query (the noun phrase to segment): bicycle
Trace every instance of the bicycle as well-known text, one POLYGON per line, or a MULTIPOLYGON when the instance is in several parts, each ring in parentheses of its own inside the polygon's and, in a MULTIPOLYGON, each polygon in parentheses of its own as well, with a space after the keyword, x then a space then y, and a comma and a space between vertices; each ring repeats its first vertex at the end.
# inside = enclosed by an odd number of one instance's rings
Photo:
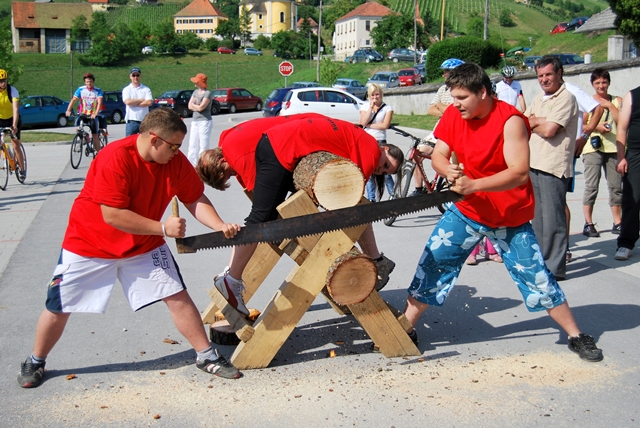
MULTIPOLYGON (((83 153, 88 157, 92 155, 94 159, 97 154, 91 140, 91 125, 94 119, 93 119, 88 115, 80 115, 80 122, 78 126, 77 132, 72 142, 71 147, 70 159, 72 168, 77 169, 79 166, 83 153), (86 128, 90 130, 87 132, 86 128)), ((100 144, 100 149, 104 148, 108 143, 106 129, 100 128, 98 132, 98 136, 100 144)))
MULTIPOLYGON (((393 130, 398 134, 411 139, 413 143, 412 146, 405 155, 405 161, 402 167, 402 171, 401 178, 397 180, 392 194, 389 199, 397 199, 407 197, 413 178, 414 172, 417 166, 419 173, 425 184, 425 189, 426 193, 431 193, 449 190, 449 184, 445 177, 442 177, 436 172, 433 180, 429 180, 423 166, 423 160, 427 159, 431 159, 431 155, 422 153, 418 148, 423 140, 401 129, 392 126, 388 128, 393 130)), ((397 217, 393 216, 384 220, 385 225, 390 226, 394 223, 397 217)), ((446 207, 443 203, 436 207, 442 213, 446 212, 446 207)), ((426 142, 433 147, 436 145, 426 142)))
POLYGON ((7 187, 9 175, 15 172, 17 180, 23 185, 26 179, 27 163, 27 157, 23 145, 20 145, 21 151, 23 156, 24 170, 22 170, 19 165, 17 156, 12 147, 11 141, 5 143, 5 137, 8 133, 11 138, 17 138, 10 127, 0 128, 0 143, 2 147, 0 150, 0 189, 4 191, 7 187), (24 176, 20 173, 24 171, 24 176))

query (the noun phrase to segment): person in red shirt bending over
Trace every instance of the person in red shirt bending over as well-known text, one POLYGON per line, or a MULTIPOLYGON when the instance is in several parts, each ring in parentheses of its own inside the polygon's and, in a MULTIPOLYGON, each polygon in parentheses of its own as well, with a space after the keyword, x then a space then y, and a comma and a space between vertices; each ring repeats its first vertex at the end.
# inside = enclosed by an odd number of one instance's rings
MULTIPOLYGON (((505 266, 522 295, 528 311, 546 311, 569 334, 568 347, 586 361, 601 361, 604 356, 591 337, 580 332, 562 290, 546 266, 530 222, 534 214, 534 200, 532 184, 529 178, 529 138, 531 131, 527 119, 513 106, 494 99, 491 95, 491 81, 482 68, 475 64, 467 63, 452 70, 446 81, 454 101, 446 110, 435 132, 437 141, 432 157, 432 167, 450 182, 452 191, 465 195, 465 200, 451 205, 436 225, 422 255, 410 286, 405 315, 414 327, 428 305, 441 306, 455 284, 462 266, 474 247, 483 237, 487 237, 501 253, 505 266), (455 161, 451 163, 452 153, 456 154, 459 164, 455 161)), ((413 328, 408 334, 417 339, 417 332, 413 328)))
MULTIPOLYGON (((253 192, 251 213, 245 220, 248 225, 275 220, 278 215, 276 208, 282 203, 293 186, 293 172, 298 162, 305 156, 314 152, 324 151, 349 159, 361 168, 365 181, 373 174, 394 174, 404 159, 402 151, 396 146, 389 144, 378 146, 377 141, 357 125, 317 114, 302 114, 250 120, 222 133, 217 148, 203 152, 196 168, 202 180, 213 188, 224 190, 229 187, 228 180, 233 175, 245 189, 253 192)), ((234 246, 229 266, 215 278, 215 285, 232 306, 245 315, 249 314, 242 297, 243 284, 241 278, 245 267, 251 258, 257 245, 234 246)), ((359 241, 363 252, 374 259, 378 268, 378 282, 375 289, 380 290, 386 284, 395 264, 378 251, 372 226, 368 225, 359 241)))
POLYGON ((132 309, 138 310, 159 301, 164 301, 179 331, 197 352, 196 366, 201 370, 226 378, 239 378, 242 374, 212 348, 202 324, 199 312, 188 294, 178 268, 165 241, 166 237, 185 237, 186 219, 171 216, 164 222, 160 221, 171 199, 176 195, 201 223, 232 238, 240 229, 239 225, 224 223, 204 193, 204 186, 187 158, 179 149, 188 130, 179 115, 169 109, 155 109, 143 119, 138 134, 127 137, 103 148, 89 168, 84 186, 72 207, 58 263, 48 287, 46 306, 38 322, 33 353, 22 363, 18 381, 22 388, 37 387, 42 381, 46 358, 61 336, 72 312, 104 313, 117 277, 132 309))

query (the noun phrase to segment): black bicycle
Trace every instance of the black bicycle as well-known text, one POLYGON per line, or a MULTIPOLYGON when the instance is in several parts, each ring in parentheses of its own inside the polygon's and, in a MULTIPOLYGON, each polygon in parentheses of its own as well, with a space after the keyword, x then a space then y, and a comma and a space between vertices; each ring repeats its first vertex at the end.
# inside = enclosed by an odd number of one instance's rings
MULTIPOLYGON (((95 121, 88 115, 80 115, 80 121, 77 132, 72 142, 70 155, 71 165, 74 169, 78 169, 83 153, 88 158, 91 154, 94 159, 97 153, 91 140, 92 134, 91 124, 95 121)), ((106 129, 100 128, 98 132, 98 136, 100 144, 100 149, 104 148, 108 143, 106 129)))
MULTIPOLYGON (((398 134, 411 139, 413 144, 406 154, 401 176, 395 184, 393 192, 389 199, 395 199, 407 197, 412 183, 414 171, 418 168, 418 171, 424 183, 424 188, 426 193, 431 193, 449 190, 449 184, 446 179, 446 177, 442 177, 436 172, 433 180, 429 180, 423 166, 423 160, 427 159, 431 159, 431 154, 424 153, 418 150, 418 146, 423 142, 423 140, 401 129, 392 126, 388 128, 393 130, 398 134)), ((397 217, 390 217, 384 220, 385 225, 390 226, 394 223, 397 217)), ((442 214, 447 210, 444 204, 439 204, 437 207, 442 214)), ((426 143, 434 147, 432 143, 426 143)))

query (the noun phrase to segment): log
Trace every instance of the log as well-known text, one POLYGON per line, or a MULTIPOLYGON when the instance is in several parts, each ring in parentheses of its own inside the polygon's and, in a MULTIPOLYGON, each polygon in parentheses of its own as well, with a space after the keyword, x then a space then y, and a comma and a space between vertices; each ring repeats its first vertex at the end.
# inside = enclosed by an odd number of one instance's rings
POLYGON ((359 167, 349 160, 327 152, 316 152, 308 155, 300 160, 293 173, 294 183, 297 189, 304 190, 316 204, 328 210, 332 210, 356 205, 362 198, 365 184, 364 177, 359 167))
POLYGON ((377 279, 377 268, 374 261, 369 257, 360 253, 356 250, 352 250, 335 259, 335 260, 327 272, 326 287, 329 293, 335 302, 342 305, 351 305, 359 303, 365 300, 371 293, 375 287, 377 279))
POLYGON ((226 320, 223 320, 214 322, 210 326, 210 340, 218 345, 235 346, 240 343, 240 339, 236 335, 234 330, 226 320))

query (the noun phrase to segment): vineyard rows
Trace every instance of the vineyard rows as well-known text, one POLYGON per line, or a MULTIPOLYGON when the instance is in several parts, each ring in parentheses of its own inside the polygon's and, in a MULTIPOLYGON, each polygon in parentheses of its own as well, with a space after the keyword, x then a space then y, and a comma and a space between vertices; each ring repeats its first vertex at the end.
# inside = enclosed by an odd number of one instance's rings
POLYGON ((142 5, 138 7, 118 7, 110 8, 107 18, 108 25, 112 26, 117 23, 122 22, 128 25, 136 21, 143 21, 153 30, 156 25, 168 18, 172 18, 176 13, 186 6, 182 3, 168 3, 159 5, 142 5))

